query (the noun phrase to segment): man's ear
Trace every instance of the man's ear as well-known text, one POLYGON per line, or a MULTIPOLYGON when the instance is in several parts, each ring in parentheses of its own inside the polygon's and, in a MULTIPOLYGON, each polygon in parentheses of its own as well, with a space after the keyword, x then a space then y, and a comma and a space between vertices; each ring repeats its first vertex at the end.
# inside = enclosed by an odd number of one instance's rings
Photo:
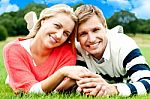
POLYGON ((27 23, 27 28, 30 32, 31 30, 37 21, 37 16, 35 12, 31 11, 32 12, 27 12, 29 13, 25 14, 24 18, 27 23))
POLYGON ((106 24, 103 26, 107 29, 108 28, 106 24))

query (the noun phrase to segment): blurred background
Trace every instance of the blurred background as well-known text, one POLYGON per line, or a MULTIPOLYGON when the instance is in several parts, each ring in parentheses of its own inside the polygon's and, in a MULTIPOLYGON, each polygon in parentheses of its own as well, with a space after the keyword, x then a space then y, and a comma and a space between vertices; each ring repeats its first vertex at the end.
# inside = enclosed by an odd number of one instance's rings
POLYGON ((28 34, 28 30, 26 28, 26 23, 23 18, 26 13, 30 11, 35 11, 38 16, 40 12, 43 8, 51 6, 55 4, 62 3, 67 4, 71 6, 75 9, 78 6, 84 4, 90 4, 95 5, 101 9, 102 9, 103 12, 105 17, 106 17, 108 25, 108 28, 112 28, 117 25, 122 25, 124 28, 124 32, 127 34, 134 34, 132 35, 141 34, 150 34, 150 10, 149 12, 150 6, 150 0, 1 0, 0 3, 0 41, 5 40, 9 37, 22 35, 26 35, 28 34))

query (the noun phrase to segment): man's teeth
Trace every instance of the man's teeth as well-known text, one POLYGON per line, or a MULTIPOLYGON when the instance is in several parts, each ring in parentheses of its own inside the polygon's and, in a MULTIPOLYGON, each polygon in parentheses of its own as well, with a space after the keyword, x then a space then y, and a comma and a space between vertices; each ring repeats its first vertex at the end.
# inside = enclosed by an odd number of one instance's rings
POLYGON ((96 44, 88 45, 88 47, 93 48, 97 48, 99 44, 100 43, 94 43, 96 44))

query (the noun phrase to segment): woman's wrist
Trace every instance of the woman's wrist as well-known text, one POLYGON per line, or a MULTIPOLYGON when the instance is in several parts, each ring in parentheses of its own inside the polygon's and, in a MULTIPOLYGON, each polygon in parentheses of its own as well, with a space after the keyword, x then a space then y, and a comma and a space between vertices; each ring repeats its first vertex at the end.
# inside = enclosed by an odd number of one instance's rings
POLYGON ((62 67, 62 68, 58 70, 59 74, 63 76, 64 77, 68 76, 67 75, 66 73, 68 72, 65 72, 65 67, 62 67))

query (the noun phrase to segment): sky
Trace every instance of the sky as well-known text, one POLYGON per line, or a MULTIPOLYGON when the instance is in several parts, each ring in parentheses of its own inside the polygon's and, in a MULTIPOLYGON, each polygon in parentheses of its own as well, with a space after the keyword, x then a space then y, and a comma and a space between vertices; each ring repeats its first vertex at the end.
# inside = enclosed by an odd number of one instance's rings
POLYGON ((150 0, 4 0, 0 0, 0 15, 5 12, 16 11, 25 7, 30 3, 31 3, 35 2, 33 3, 43 4, 44 2, 45 1, 45 3, 49 6, 60 3, 67 4, 71 6, 75 5, 79 3, 90 4, 94 5, 98 7, 103 11, 104 15, 106 18, 110 18, 114 13, 119 11, 122 10, 126 10, 130 12, 135 13, 135 14, 137 18, 146 19, 150 19, 150 0))

